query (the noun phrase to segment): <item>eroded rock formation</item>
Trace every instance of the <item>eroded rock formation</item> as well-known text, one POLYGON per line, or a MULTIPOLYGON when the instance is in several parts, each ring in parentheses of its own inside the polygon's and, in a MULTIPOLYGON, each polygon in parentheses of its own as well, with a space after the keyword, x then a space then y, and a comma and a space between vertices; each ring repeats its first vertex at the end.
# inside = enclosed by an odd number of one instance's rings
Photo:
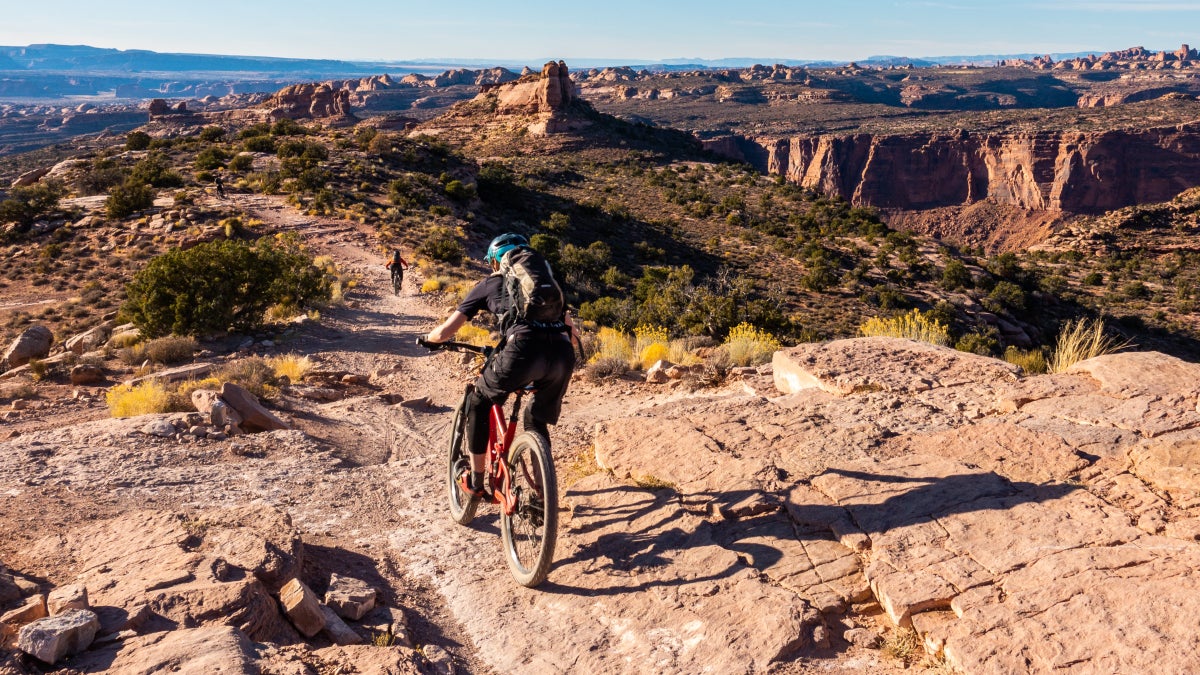
POLYGON ((967 131, 887 136, 868 134, 804 136, 786 138, 716 139, 705 146, 717 153, 750 162, 767 173, 782 175, 799 184, 851 200, 855 204, 887 208, 920 209, 971 204, 985 199, 1024 209, 1094 214, 1135 204, 1166 201, 1200 183, 1200 122, 1166 127, 1102 132, 1045 131, 1025 133, 971 133, 967 131))
POLYGON ((524 77, 513 83, 502 85, 481 95, 493 94, 497 100, 497 112, 501 114, 522 113, 547 113, 564 109, 577 98, 576 87, 569 74, 567 65, 562 61, 555 62, 551 61, 544 65, 540 75, 524 77))
POLYGON ((330 83, 308 83, 289 86, 281 90, 262 105, 270 110, 271 119, 303 119, 336 118, 353 121, 355 119, 350 104, 351 90, 343 87, 335 87, 330 83))

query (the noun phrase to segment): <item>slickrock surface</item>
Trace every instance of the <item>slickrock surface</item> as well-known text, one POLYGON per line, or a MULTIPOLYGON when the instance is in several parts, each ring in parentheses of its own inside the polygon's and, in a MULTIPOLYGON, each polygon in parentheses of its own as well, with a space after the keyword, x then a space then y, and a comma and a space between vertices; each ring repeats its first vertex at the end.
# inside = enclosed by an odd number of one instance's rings
MULTIPOLYGON (((760 617, 804 602, 829 621, 872 594, 895 625, 917 627, 928 647, 965 672, 1187 672, 1200 658, 1200 627, 1179 618, 1195 616, 1200 602, 1200 547, 1194 534, 1200 506, 1200 420, 1195 409, 1198 366, 1156 353, 1117 354, 1077 364, 1069 374, 1018 378, 1007 364, 937 347, 891 339, 857 339, 802 346, 776 353, 773 372, 780 389, 794 393, 777 397, 683 400, 598 425, 595 449, 600 466, 646 485, 669 484, 674 490, 656 492, 599 484, 567 495, 574 508, 571 527, 599 533, 596 551, 640 575, 668 563, 679 580, 729 570, 718 563, 692 564, 660 542, 690 542, 710 536, 793 598, 754 599, 760 617), (630 514, 637 517, 621 536, 606 530, 630 514), (703 512, 723 514, 726 522, 687 516, 703 512), (730 504, 754 504, 756 508, 730 509, 730 504)), ((782 637, 761 630, 758 639, 786 650, 782 637)))

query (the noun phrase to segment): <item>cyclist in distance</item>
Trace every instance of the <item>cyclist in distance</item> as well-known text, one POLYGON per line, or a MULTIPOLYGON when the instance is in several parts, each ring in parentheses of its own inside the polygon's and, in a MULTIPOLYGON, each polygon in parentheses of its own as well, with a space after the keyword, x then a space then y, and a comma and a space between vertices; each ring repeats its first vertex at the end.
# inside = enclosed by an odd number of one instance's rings
POLYGON ((544 265, 544 260, 530 248, 525 236, 510 233, 495 238, 488 247, 485 260, 494 272, 478 283, 446 321, 429 333, 425 340, 436 343, 452 340, 458 330, 484 308, 500 319, 502 337, 496 353, 476 380, 469 401, 465 434, 471 456, 472 471, 468 481, 465 474, 460 478, 459 487, 474 499, 486 497, 484 482, 485 455, 489 432, 489 410, 494 403, 502 405, 510 393, 531 384, 537 389, 523 415, 524 429, 540 432, 548 442, 548 425, 556 425, 575 362, 573 345, 574 325, 563 304, 557 284, 559 315, 556 320, 524 320, 514 308, 513 292, 505 287, 506 271, 500 271, 505 258, 510 252, 508 271, 516 258, 535 256, 544 265))
POLYGON ((402 285, 403 275, 403 271, 408 268, 408 264, 401 256, 399 249, 393 249, 390 261, 384 266, 390 269, 394 291, 398 295, 402 285))

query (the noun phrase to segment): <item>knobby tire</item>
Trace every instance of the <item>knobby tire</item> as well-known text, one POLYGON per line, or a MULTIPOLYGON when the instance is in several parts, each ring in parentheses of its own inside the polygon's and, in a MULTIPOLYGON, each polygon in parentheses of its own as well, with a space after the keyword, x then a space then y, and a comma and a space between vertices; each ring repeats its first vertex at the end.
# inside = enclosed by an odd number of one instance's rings
POLYGON ((392 273, 392 282, 394 293, 396 296, 400 295, 402 286, 402 275, 394 273, 392 273))
POLYGON ((471 463, 465 439, 467 397, 465 394, 455 414, 451 431, 447 461, 447 485, 450 516, 457 524, 468 525, 474 518, 479 502, 465 494, 458 485, 458 478, 464 472, 470 472, 471 463))
POLYGON ((548 441, 538 432, 526 431, 515 438, 509 451, 507 460, 512 482, 512 493, 517 504, 512 515, 501 514, 502 538, 506 561, 514 578, 522 586, 533 587, 545 580, 551 568, 557 536, 558 513, 556 476, 548 441))

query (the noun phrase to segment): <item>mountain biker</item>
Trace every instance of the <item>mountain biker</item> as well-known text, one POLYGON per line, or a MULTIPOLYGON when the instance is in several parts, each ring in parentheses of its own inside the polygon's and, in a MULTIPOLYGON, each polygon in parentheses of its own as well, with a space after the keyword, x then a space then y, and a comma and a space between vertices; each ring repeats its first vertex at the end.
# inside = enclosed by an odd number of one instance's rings
POLYGON ((224 199, 226 198, 226 194, 224 190, 224 181, 221 175, 217 174, 214 179, 214 182, 217 194, 219 198, 224 199))
MULTIPOLYGON (((520 321, 502 321, 502 338, 496 353, 476 380, 469 399, 465 433, 472 460, 471 477, 461 476, 459 487, 474 499, 487 497, 484 485, 484 470, 489 431, 489 410, 493 404, 503 404, 510 393, 532 383, 536 390, 523 416, 524 429, 538 431, 549 441, 548 425, 557 423, 575 361, 573 342, 575 328, 569 314, 564 311, 560 321, 535 325, 520 321)), ((529 248, 525 236, 510 233, 495 238, 488 247, 485 260, 494 272, 477 284, 445 322, 430 332, 425 339, 430 342, 444 342, 452 339, 459 329, 484 308, 497 317, 504 317, 509 309, 500 266, 506 254, 520 247, 529 248)))
POLYGON ((408 264, 401 256, 399 249, 393 249, 390 261, 385 264, 385 267, 390 269, 393 279, 393 283, 397 285, 402 282, 403 276, 403 270, 408 269, 408 264))

